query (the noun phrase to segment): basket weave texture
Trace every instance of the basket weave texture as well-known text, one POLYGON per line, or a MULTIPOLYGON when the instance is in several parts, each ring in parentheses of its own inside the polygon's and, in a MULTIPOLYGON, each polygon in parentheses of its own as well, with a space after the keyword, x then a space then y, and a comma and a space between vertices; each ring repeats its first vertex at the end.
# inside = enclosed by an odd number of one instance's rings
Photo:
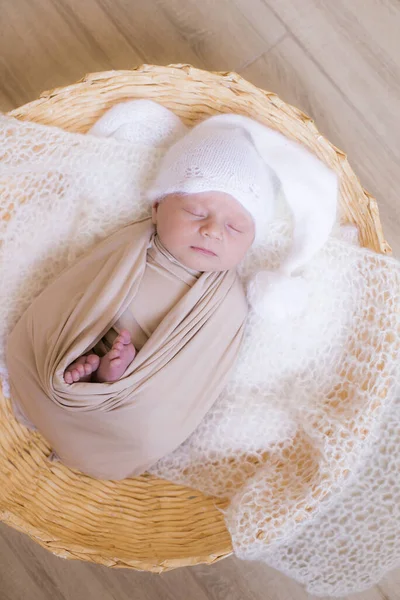
MULTIPOLYGON (((231 541, 220 509, 226 503, 203 495, 199 492, 145 475, 141 477, 118 482, 95 480, 49 460, 50 448, 38 433, 29 432, 14 419, 10 405, 0 394, 0 519, 28 535, 53 553, 64 558, 85 560, 113 567, 126 567, 159 573, 176 567, 206 563, 210 564, 232 553, 231 541)), ((258 89, 235 73, 212 73, 196 69, 188 65, 173 65, 166 67, 144 65, 132 71, 115 71, 91 74, 76 84, 43 93, 39 99, 8 113, 17 118, 60 127, 69 131, 84 132, 113 104, 133 98, 150 98, 176 112, 189 126, 212 114, 232 112, 253 117, 302 143, 338 173, 340 181, 342 221, 358 225, 362 245, 383 253, 390 253, 390 248, 384 239, 376 202, 361 186, 344 155, 319 133, 312 120, 299 110, 285 103, 274 94, 258 89)))

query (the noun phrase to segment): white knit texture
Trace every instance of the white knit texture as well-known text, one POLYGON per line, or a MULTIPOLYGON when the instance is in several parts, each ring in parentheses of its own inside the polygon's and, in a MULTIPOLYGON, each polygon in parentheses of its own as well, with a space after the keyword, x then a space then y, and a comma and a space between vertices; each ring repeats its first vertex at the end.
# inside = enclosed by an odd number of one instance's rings
MULTIPOLYGON (((400 486, 397 478, 400 467, 400 407, 395 401, 399 370, 399 311, 400 269, 397 262, 333 237, 308 266, 304 275, 310 291, 309 308, 303 317, 277 324, 250 311, 243 348, 229 385, 194 434, 171 455, 158 462, 153 473, 232 500, 225 516, 236 553, 242 558, 263 560, 305 584, 311 593, 345 594, 370 586, 400 561, 400 486)), ((0 359, 4 361, 5 336, 31 301, 58 273, 94 243, 127 222, 147 215, 149 208, 142 193, 161 158, 164 148, 144 138, 127 142, 69 133, 0 116, 0 193, 2 198, 0 228, 0 359)), ((250 252, 240 270, 244 283, 262 269, 278 267, 291 244, 291 222, 284 216, 272 222, 268 241, 250 252)))

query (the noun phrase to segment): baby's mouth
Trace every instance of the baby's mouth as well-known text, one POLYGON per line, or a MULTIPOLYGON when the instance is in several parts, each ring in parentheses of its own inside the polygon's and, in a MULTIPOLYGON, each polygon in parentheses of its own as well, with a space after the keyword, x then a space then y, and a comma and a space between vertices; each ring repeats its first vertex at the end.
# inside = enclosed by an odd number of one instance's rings
POLYGON ((191 250, 192 249, 197 252, 207 256, 212 256, 216 257, 217 256, 213 251, 200 247, 191 246, 191 250))

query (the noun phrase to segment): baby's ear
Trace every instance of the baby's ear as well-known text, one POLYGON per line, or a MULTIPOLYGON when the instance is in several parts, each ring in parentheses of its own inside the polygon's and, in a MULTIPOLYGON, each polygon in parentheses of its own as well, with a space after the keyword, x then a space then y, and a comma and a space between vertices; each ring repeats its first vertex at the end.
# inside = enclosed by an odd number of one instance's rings
POLYGON ((158 212, 159 202, 157 202, 153 204, 152 209, 152 222, 155 226, 157 223, 157 216, 158 212))

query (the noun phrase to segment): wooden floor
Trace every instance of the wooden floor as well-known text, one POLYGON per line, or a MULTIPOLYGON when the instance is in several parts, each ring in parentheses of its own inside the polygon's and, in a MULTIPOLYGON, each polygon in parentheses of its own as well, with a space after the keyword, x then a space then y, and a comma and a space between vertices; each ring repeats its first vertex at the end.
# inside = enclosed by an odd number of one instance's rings
MULTIPOLYGON (((74 82, 87 72, 134 67, 144 62, 159 64, 183 62, 211 70, 235 70, 260 87, 274 91, 285 100, 298 106, 314 118, 320 130, 334 143, 348 154, 352 165, 366 189, 378 198, 385 233, 396 254, 400 257, 400 168, 400 0, 0 0, 0 110, 6 111, 34 99, 44 90, 74 82)), ((0 600, 156 600, 303 600, 310 598, 299 585, 263 565, 241 562, 232 558, 212 566, 178 570, 161 576, 109 569, 56 558, 13 530, 0 526, 0 600)), ((395 572, 370 591, 350 598, 366 600, 400 600, 400 572, 395 572)))

